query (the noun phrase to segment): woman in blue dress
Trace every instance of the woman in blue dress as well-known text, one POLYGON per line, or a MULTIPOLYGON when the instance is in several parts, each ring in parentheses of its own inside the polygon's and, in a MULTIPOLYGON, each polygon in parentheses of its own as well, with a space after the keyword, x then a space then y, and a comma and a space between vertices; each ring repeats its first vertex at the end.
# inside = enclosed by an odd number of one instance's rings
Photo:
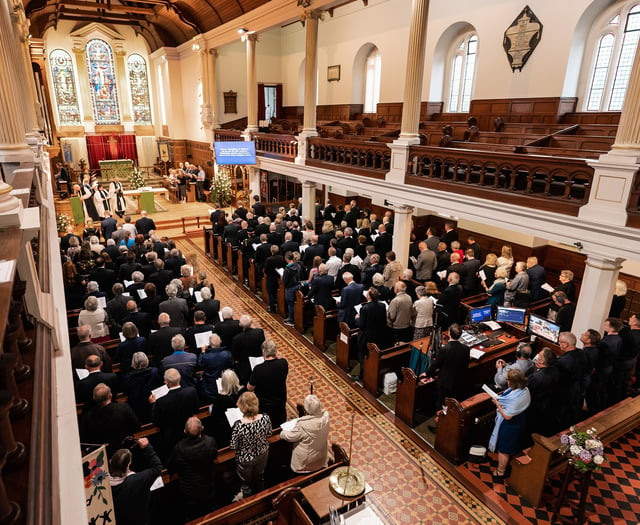
POLYGON ((492 476, 497 479, 502 479, 508 476, 507 470, 509 465, 510 456, 521 451, 523 434, 527 427, 526 422, 526 410, 529 406, 531 400, 529 391, 527 387, 527 380, 522 371, 517 369, 512 369, 507 372, 507 382, 508 388, 493 401, 497 408, 495 425, 489 443, 489 450, 498 453, 498 465, 492 476))

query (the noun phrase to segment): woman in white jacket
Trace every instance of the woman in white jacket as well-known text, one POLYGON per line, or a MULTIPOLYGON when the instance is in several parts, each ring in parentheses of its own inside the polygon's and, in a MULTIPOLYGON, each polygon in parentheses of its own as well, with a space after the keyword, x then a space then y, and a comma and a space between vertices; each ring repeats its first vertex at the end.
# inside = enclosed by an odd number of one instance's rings
POLYGON ((296 473, 306 473, 315 471, 327 466, 328 456, 329 413, 322 410, 321 402, 316 395, 308 395, 304 400, 304 408, 307 414, 297 420, 293 427, 288 430, 283 429, 280 434, 281 438, 294 443, 291 464, 292 471, 296 473))

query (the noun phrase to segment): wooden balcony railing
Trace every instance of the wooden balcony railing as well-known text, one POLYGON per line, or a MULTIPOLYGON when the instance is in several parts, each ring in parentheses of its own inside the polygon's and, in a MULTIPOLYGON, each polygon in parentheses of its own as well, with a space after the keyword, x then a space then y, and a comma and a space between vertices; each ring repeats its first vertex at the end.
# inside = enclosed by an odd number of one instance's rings
POLYGON ((234 130, 216 129, 214 132, 214 139, 216 142, 223 141, 240 141, 244 140, 242 134, 243 132, 238 130, 234 130))
POLYGON ((593 170, 584 159, 517 154, 495 151, 491 152, 457 149, 453 150, 427 146, 412 146, 410 152, 406 180, 407 184, 454 192, 499 201, 507 200, 511 203, 576 216, 580 206, 587 203, 592 182, 593 170))
POLYGON ((386 173, 390 169, 391 151, 387 145, 382 143, 322 138, 315 137, 308 139, 307 164, 377 178, 383 179, 386 173))
POLYGON ((288 135, 265 133, 255 133, 253 135, 255 142, 256 152, 262 156, 292 160, 298 155, 298 144, 297 137, 293 135, 288 135))

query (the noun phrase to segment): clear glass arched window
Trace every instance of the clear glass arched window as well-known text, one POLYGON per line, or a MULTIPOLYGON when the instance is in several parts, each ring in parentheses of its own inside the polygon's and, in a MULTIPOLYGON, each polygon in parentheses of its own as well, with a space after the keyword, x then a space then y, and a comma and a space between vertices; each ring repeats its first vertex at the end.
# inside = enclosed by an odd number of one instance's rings
POLYGON ((146 63, 145 59, 139 54, 131 54, 127 60, 127 65, 129 80, 133 118, 135 124, 146 125, 152 125, 150 102, 149 85, 146 63))
POLYGON ((478 37, 473 32, 464 37, 457 45, 450 64, 451 70, 449 90, 449 96, 447 106, 447 112, 468 112, 473 88, 478 45, 478 37))
POLYGON ((116 78, 112 51, 110 46, 101 39, 91 39, 86 46, 86 54, 91 98, 95 123, 101 125, 120 124, 120 116, 116 78))
POLYGON ((69 53, 60 49, 56 49, 51 52, 49 56, 50 67, 54 93, 57 109, 58 119, 60 126, 82 125, 76 86, 72 59, 69 53))
POLYGON ((586 111, 621 111, 624 100, 630 76, 636 49, 640 35, 640 4, 633 4, 611 17, 596 42, 593 57, 593 61, 585 107, 586 111))
POLYGON ((364 113, 376 113, 378 104, 380 99, 381 69, 381 55, 378 49, 374 47, 367 57, 365 64, 365 86, 364 109, 364 113))

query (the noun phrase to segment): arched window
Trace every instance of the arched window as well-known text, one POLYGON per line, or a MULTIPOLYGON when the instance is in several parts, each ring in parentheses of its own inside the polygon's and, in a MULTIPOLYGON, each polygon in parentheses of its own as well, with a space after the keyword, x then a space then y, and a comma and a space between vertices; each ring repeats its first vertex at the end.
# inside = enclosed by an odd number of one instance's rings
POLYGON ((101 125, 120 124, 120 116, 115 72, 112 51, 107 43, 99 39, 91 39, 86 46, 86 53, 91 97, 95 123, 101 125))
POLYGON ((365 64, 365 86, 364 109, 364 113, 376 113, 380 97, 381 71, 381 55, 378 49, 374 47, 367 57, 365 64))
POLYGON ((149 85, 145 58, 138 54, 131 54, 127 60, 127 65, 131 95, 133 118, 135 124, 148 125, 152 124, 150 104, 149 85))
POLYGON ((474 33, 470 33, 465 35, 459 40, 450 63, 451 72, 449 90, 449 97, 447 107, 447 112, 468 112, 473 88, 478 42, 478 36, 474 33))
POLYGON ((621 9, 614 15, 610 17, 607 24, 600 33, 595 45, 585 108, 588 111, 621 111, 624 100, 638 41, 640 37, 640 4, 632 4, 621 9))
POLYGON ((56 49, 51 52, 49 56, 50 66, 54 92, 58 113, 58 119, 60 126, 82 125, 81 119, 72 59, 69 53, 60 49, 56 49))

